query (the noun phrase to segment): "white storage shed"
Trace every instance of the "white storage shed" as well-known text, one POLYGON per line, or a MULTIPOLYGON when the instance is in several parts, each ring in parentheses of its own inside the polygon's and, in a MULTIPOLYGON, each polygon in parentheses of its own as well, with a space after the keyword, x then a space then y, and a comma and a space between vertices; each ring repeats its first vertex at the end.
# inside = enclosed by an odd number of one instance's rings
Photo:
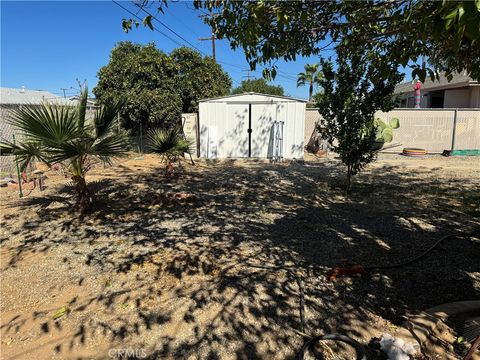
POLYGON ((304 128, 306 101, 284 96, 277 96, 255 93, 245 93, 241 94, 203 100, 199 101, 200 156, 207 158, 244 158, 303 159, 304 149, 304 128))

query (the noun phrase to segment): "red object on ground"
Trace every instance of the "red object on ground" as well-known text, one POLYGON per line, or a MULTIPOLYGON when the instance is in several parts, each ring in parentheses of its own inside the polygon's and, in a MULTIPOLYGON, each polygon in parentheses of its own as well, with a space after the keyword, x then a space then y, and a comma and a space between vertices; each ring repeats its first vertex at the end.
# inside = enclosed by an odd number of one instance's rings
POLYGON ((335 281, 337 277, 348 276, 353 276, 359 274, 364 274, 366 271, 364 267, 362 266, 354 266, 350 268, 334 268, 326 274, 329 281, 335 281))
POLYGON ((411 157, 419 156, 423 156, 427 154, 427 153, 426 149, 416 148, 404 148, 402 152, 402 155, 407 156, 413 156, 411 157))

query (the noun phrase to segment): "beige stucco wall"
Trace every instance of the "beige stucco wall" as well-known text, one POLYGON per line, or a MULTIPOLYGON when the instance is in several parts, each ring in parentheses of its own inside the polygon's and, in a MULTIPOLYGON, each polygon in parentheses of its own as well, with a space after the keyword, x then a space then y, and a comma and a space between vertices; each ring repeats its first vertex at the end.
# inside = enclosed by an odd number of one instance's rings
POLYGON ((196 113, 183 113, 182 116, 183 129, 184 133, 188 140, 192 141, 192 156, 198 157, 198 118, 196 113))
POLYGON ((400 122, 400 128, 393 130, 393 143, 399 144, 398 148, 391 149, 398 153, 402 148, 409 147, 416 147, 425 149, 429 152, 434 152, 438 153, 451 148, 453 125, 455 110, 417 109, 396 109, 387 113, 377 112, 376 116, 387 122, 392 118, 398 118, 400 122))
POLYGON ((456 127, 455 132, 455 149, 480 149, 480 110, 475 110, 458 110, 457 115, 456 127))
POLYGON ((320 121, 321 117, 317 108, 307 108, 305 112, 305 127, 304 140, 304 144, 307 145, 312 135, 315 128, 316 124, 320 121))
MULTIPOLYGON (((399 144, 388 151, 399 152, 405 147, 421 147, 432 153, 440 153, 444 150, 450 150, 452 145, 453 128, 455 113, 455 109, 396 109, 388 113, 378 112, 374 115, 380 118, 387 122, 394 117, 400 119, 400 128, 393 130, 394 138, 392 144, 399 144)), ((455 149, 480 149, 480 109, 465 109, 457 110, 457 123, 455 131, 455 149)), ((306 128, 305 133, 306 138, 305 143, 307 143, 315 122, 320 120, 320 115, 317 109, 307 109, 305 125, 306 128)))
POLYGON ((471 89, 451 89, 445 90, 444 97, 444 108, 466 108, 470 107, 470 93, 471 89))
POLYGON ((473 108, 480 108, 480 86, 476 86, 471 88, 470 97, 470 107, 473 108))

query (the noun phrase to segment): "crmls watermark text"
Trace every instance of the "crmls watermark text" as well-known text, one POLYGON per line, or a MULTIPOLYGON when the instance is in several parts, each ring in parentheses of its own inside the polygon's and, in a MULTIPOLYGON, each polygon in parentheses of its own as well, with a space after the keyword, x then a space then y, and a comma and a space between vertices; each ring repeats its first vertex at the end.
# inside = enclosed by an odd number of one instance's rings
POLYGON ((108 352, 109 357, 113 359, 141 359, 146 358, 147 354, 145 349, 141 348, 142 349, 123 348, 120 348, 116 349, 110 349, 108 352))

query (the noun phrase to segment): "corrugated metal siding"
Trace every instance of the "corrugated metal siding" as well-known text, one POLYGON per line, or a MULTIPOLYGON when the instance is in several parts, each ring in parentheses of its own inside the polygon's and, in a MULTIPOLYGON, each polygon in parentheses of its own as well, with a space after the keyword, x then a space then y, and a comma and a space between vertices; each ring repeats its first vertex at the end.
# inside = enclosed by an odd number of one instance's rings
POLYGON ((264 95, 249 95, 227 98, 220 102, 219 100, 199 102, 200 152, 200 157, 208 157, 209 130, 216 129, 217 135, 217 158, 225 158, 248 157, 248 115, 249 103, 252 108, 252 157, 266 158, 270 152, 268 148, 272 134, 271 129, 274 121, 284 121, 283 156, 288 159, 303 159, 305 108, 305 103, 289 99, 270 97, 266 103, 264 95))

